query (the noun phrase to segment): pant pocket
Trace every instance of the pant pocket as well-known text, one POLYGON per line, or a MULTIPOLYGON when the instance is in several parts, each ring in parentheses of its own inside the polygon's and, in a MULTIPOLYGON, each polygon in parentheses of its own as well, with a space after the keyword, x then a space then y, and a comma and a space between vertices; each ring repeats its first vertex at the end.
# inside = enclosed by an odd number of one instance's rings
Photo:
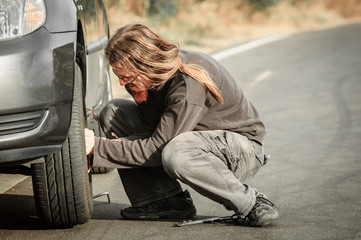
POLYGON ((241 149, 240 152, 240 160, 238 169, 235 173, 235 175, 241 182, 249 178, 254 176, 263 165, 264 159, 264 154, 263 147, 257 143, 247 139, 249 138, 243 137, 245 138, 241 138, 239 145, 241 149))

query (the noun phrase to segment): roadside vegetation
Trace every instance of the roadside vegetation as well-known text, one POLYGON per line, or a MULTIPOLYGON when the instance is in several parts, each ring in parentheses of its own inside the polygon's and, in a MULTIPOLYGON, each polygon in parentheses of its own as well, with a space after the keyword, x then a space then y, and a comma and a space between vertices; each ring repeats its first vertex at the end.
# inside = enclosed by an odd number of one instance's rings
POLYGON ((361 20, 361 0, 243 0, 126 0, 104 0, 107 7, 109 21, 112 33, 118 28, 129 23, 143 23, 156 28, 169 40, 179 43, 183 48, 198 49, 207 52, 212 52, 243 41, 279 33, 325 28, 361 20))
MULTIPOLYGON (((361 0, 242 0, 103 0, 107 8, 108 18, 112 35, 120 27, 130 23, 142 23, 155 28, 170 41, 179 43, 181 47, 211 53, 230 46, 254 39, 280 33, 291 33, 300 31, 322 29, 353 22, 361 22, 361 0)), ((122 96, 123 90, 118 90, 117 80, 114 80, 114 97, 122 96)))

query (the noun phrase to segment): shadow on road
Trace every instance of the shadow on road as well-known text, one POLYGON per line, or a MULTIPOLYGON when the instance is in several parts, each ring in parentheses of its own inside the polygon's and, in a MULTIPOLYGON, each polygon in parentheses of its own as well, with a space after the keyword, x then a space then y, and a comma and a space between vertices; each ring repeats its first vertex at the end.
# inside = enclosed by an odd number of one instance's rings
POLYGON ((36 211, 34 200, 32 196, 17 195, 5 194, 0 194, 0 229, 24 230, 33 229, 45 229, 39 220, 37 216, 36 211))
POLYGON ((120 220, 121 218, 120 214, 120 210, 124 208, 129 207, 130 206, 126 204, 114 203, 109 203, 107 202, 105 197, 104 196, 104 201, 94 201, 94 207, 93 212, 92 219, 103 220, 120 220))
POLYGON ((31 176, 31 169, 28 167, 22 165, 18 165, 18 166, 5 167, 1 167, 0 170, 0 174, 21 174, 27 176, 31 176))
MULTIPOLYGON (((49 229, 39 220, 37 216, 35 204, 33 196, 18 195, 6 194, 0 194, 0 229, 19 230, 36 230, 49 229)), ((120 214, 120 210, 129 206, 125 204, 113 203, 109 203, 105 201, 94 201, 94 207, 93 212, 92 219, 103 220, 121 220, 120 214)))

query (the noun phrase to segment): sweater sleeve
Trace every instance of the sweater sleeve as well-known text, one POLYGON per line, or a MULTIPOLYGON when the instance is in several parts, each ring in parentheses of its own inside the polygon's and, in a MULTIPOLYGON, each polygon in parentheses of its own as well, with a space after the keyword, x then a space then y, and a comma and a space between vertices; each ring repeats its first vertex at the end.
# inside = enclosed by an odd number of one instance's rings
POLYGON ((171 95, 167 97, 167 106, 156 129, 150 137, 141 139, 122 138, 121 141, 112 139, 96 138, 94 150, 94 158, 93 165, 97 166, 113 168, 122 168, 142 166, 150 167, 161 166, 161 153, 166 144, 174 137, 184 132, 193 130, 202 118, 207 110, 207 108, 201 103, 205 101, 206 95, 200 86, 201 93, 197 96, 198 101, 191 101, 187 100, 185 87, 184 85, 175 90, 171 95))

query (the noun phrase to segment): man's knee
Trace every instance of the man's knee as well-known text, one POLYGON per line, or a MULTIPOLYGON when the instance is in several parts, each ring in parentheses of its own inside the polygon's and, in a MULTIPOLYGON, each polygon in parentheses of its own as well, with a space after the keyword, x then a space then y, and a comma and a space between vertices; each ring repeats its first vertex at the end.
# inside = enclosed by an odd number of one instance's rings
POLYGON ((102 127, 103 126, 109 126, 109 119, 111 119, 111 115, 114 114, 114 109, 115 107, 112 101, 111 99, 111 101, 107 103, 100 113, 99 116, 99 121, 102 127))
POLYGON ((99 120, 102 127, 107 129, 111 126, 111 122, 115 117, 116 115, 116 118, 121 120, 121 122, 127 122, 130 114, 131 116, 133 111, 137 111, 137 106, 133 101, 125 99, 111 99, 113 100, 109 101, 99 114, 99 120))
POLYGON ((164 169, 168 174, 171 173, 174 175, 173 173, 177 168, 181 168, 178 166, 181 164, 182 160, 180 156, 179 147, 180 143, 176 141, 170 141, 165 147, 162 152, 162 162, 164 169))
POLYGON ((187 148, 187 145, 183 140, 179 138, 174 138, 176 139, 171 140, 165 147, 162 152, 162 162, 164 170, 171 176, 175 177, 176 178, 180 178, 186 174, 192 166, 191 167, 191 163, 188 152, 189 152, 189 145, 187 148))

